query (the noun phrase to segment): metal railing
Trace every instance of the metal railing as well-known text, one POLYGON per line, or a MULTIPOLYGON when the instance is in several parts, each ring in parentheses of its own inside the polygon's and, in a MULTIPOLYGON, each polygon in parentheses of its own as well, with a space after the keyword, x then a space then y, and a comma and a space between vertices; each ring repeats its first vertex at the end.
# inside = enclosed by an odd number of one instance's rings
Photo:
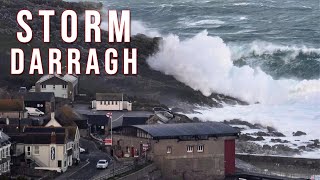
POLYGON ((132 170, 136 167, 133 165, 125 165, 127 166, 123 166, 118 168, 113 171, 110 167, 110 169, 107 174, 102 175, 93 179, 94 180, 105 180, 116 176, 127 172, 132 170))

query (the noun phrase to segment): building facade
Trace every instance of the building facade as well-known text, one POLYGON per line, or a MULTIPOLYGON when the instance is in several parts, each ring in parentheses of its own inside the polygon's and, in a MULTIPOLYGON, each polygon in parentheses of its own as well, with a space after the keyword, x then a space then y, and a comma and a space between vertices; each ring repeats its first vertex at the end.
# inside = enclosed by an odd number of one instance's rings
POLYGON ((213 123, 192 123, 170 124, 144 125, 125 126, 114 128, 113 140, 114 144, 115 154, 120 157, 137 157, 142 156, 153 161, 161 170, 165 179, 224 179, 226 175, 235 173, 235 140, 240 132, 229 126, 221 123, 211 122, 213 123))
POLYGON ((11 160, 10 151, 11 144, 9 136, 4 133, 1 130, 0 132, 0 175, 1 175, 5 174, 10 173, 10 164, 11 160))
POLYGON ((78 94, 78 77, 74 75, 71 75, 67 74, 63 76, 64 75, 53 74, 55 75, 45 75, 38 80, 35 85, 35 91, 38 92, 53 92, 55 96, 56 97, 68 99, 74 101, 74 97, 78 94))
POLYGON ((92 108, 97 110, 114 111, 121 111, 123 110, 132 111, 132 103, 128 101, 126 97, 123 94, 119 93, 96 93, 96 100, 92 101, 92 108))
POLYGON ((69 142, 67 133, 65 128, 50 127, 51 128, 45 127, 36 127, 38 128, 30 127, 25 128, 25 158, 30 161, 35 163, 37 165, 36 169, 48 170, 60 172, 65 172, 70 164, 69 159, 70 159, 68 143, 69 142))

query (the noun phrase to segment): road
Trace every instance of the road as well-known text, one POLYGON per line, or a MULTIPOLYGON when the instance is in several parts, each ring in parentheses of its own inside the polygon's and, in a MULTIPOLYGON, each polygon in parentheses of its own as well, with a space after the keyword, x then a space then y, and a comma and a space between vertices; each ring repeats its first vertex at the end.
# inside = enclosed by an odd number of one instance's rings
POLYGON ((87 149, 89 153, 87 154, 82 154, 80 155, 81 163, 77 166, 75 166, 69 167, 67 171, 56 179, 57 180, 66 180, 64 179, 73 180, 88 180, 93 178, 94 177, 104 174, 109 173, 110 169, 111 169, 112 165, 110 164, 109 168, 104 170, 100 169, 96 169, 96 165, 97 161, 101 159, 106 159, 109 163, 111 159, 109 155, 99 150, 95 143, 91 141, 84 139, 80 139, 80 146, 83 148, 87 149))

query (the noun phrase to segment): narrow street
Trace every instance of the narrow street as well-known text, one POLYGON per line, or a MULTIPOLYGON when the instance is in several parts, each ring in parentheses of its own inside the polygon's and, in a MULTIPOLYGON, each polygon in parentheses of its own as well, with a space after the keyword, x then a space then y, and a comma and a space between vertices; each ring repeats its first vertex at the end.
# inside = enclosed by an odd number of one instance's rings
POLYGON ((110 169, 112 169, 111 158, 109 155, 99 150, 95 143, 89 140, 84 139, 80 139, 80 146, 85 149, 90 153, 85 153, 80 155, 81 163, 77 166, 70 167, 65 173, 55 179, 60 180, 66 180, 64 179, 73 180, 85 180, 92 179, 103 174, 107 174, 110 169), (108 160, 110 166, 106 169, 96 169, 96 164, 100 159, 104 159, 108 160))

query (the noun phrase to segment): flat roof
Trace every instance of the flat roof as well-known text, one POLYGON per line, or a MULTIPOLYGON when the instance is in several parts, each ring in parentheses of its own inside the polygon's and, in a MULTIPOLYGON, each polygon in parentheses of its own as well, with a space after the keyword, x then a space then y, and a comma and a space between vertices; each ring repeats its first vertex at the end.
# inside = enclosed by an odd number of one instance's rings
POLYGON ((164 138, 186 136, 236 136, 240 131, 226 124, 219 122, 204 122, 200 123, 186 123, 168 124, 164 124, 142 125, 133 125, 128 127, 134 127, 142 130, 146 132, 155 138, 164 138))

